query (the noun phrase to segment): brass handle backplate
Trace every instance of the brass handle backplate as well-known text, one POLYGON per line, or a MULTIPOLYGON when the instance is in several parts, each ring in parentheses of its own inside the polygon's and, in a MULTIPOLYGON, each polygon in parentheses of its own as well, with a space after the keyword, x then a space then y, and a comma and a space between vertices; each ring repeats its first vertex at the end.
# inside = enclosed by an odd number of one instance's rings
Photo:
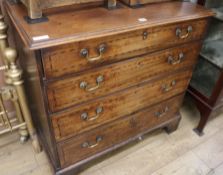
POLYGON ((183 60, 184 58, 184 54, 181 52, 176 60, 175 58, 174 60, 173 56, 169 56, 168 59, 168 63, 172 65, 180 64, 183 60))
POLYGON ((169 108, 168 107, 164 107, 166 108, 162 110, 155 113, 155 116, 159 118, 164 116, 165 115, 166 115, 169 110, 169 108))
POLYGON ((99 88, 101 83, 104 81, 104 76, 103 75, 99 75, 96 79, 96 86, 93 86, 93 87, 89 85, 86 81, 82 81, 80 84, 80 88, 85 90, 89 92, 93 91, 99 88))
POLYGON ((92 62, 97 61, 101 59, 103 54, 106 50, 107 47, 106 44, 100 44, 97 49, 97 51, 99 55, 95 57, 90 57, 89 54, 89 49, 87 48, 82 49, 80 52, 80 56, 87 59, 87 61, 92 62))
POLYGON ((167 92, 171 90, 171 88, 172 90, 175 85, 176 85, 176 81, 174 80, 169 84, 163 84, 162 87, 163 92, 167 92))
POLYGON ((81 116, 80 116, 83 121, 93 121, 100 117, 100 115, 103 111, 103 107, 97 107, 96 112, 95 110, 96 114, 96 115, 92 117, 89 117, 87 112, 82 113, 81 116))
POLYGON ((96 142, 97 143, 93 144, 88 141, 87 141, 83 143, 82 143, 81 147, 84 148, 93 148, 99 145, 99 144, 103 139, 103 137, 101 136, 97 136, 96 138, 96 142))
POLYGON ((183 30, 181 28, 177 28, 176 31, 176 37, 177 35, 180 39, 184 39, 188 37, 193 30, 193 27, 192 26, 188 26, 187 28, 187 32, 184 34, 183 35, 183 30))
POLYGON ((148 36, 148 32, 146 31, 144 31, 143 34, 143 40, 146 40, 148 36))

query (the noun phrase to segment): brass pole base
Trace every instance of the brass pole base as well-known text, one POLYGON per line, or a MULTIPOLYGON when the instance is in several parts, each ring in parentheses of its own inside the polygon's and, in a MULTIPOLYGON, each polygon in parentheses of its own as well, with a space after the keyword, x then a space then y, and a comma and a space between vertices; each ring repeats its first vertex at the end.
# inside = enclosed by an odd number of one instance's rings
POLYGON ((29 135, 26 125, 24 126, 19 128, 20 139, 20 143, 24 144, 28 139, 29 137, 29 135))

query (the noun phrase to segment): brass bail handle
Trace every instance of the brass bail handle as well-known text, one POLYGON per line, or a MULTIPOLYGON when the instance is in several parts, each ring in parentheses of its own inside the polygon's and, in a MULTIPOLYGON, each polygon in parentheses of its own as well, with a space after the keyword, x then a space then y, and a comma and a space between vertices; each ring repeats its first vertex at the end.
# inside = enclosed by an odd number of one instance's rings
POLYGON ((103 53, 105 53, 107 45, 106 47, 106 44, 100 44, 97 49, 97 51, 99 55, 95 57, 90 57, 89 54, 89 50, 86 48, 82 49, 80 52, 80 56, 87 59, 87 61, 92 62, 97 61, 101 59, 103 55, 103 53))
POLYGON ((187 38, 192 31, 193 31, 193 27, 192 26, 188 26, 187 29, 187 33, 183 34, 183 33, 181 28, 177 28, 176 31, 176 37, 177 35, 180 39, 184 39, 187 38))
POLYGON ((81 119, 84 121, 93 121, 100 117, 100 116, 103 111, 103 107, 97 107, 96 112, 95 110, 96 114, 96 115, 92 117, 89 117, 87 112, 82 113, 81 115, 81 119))
POLYGON ((101 136, 97 136, 96 138, 96 142, 97 143, 93 144, 88 141, 84 142, 81 146, 83 148, 93 148, 99 145, 99 144, 103 139, 103 137, 101 136))
POLYGON ((174 60, 173 56, 169 56, 168 59, 168 63, 172 65, 180 64, 183 60, 184 58, 184 53, 181 52, 176 60, 175 58, 174 60))
POLYGON ((165 116, 169 110, 169 107, 164 107, 166 108, 161 111, 155 113, 155 116, 159 118, 165 116))
POLYGON ((166 84, 162 85, 162 88, 163 92, 167 92, 174 88, 175 84, 176 86, 176 81, 174 80, 168 85, 166 84))
POLYGON ((101 84, 104 80, 104 76, 103 75, 99 75, 96 80, 96 86, 93 86, 93 87, 89 85, 86 81, 82 81, 80 84, 80 88, 85 90, 89 92, 94 91, 99 88, 101 84))

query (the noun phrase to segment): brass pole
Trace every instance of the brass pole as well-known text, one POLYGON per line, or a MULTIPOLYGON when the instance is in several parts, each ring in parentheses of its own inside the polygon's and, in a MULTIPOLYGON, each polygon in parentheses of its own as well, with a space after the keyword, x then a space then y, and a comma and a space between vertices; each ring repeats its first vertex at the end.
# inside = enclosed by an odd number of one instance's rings
POLYGON ((27 125, 27 126, 30 136, 31 137, 33 146, 36 152, 40 152, 41 150, 41 149, 36 131, 33 125, 33 124, 30 111, 28 107, 28 105, 25 94, 22 77, 22 70, 17 67, 16 63, 17 57, 17 53, 15 49, 10 48, 6 48, 4 51, 4 56, 8 63, 9 63, 8 76, 12 81, 12 83, 16 89, 17 95, 18 95, 18 99, 20 103, 23 116, 27 125))
MULTIPOLYGON (((15 108, 17 117, 19 122, 20 123, 24 123, 24 120, 22 114, 20 105, 18 100, 18 96, 16 92, 16 90, 12 89, 11 92, 11 99, 15 108)), ((29 134, 27 128, 27 126, 26 125, 22 125, 19 129, 20 138, 20 142, 23 143, 26 141, 27 141, 29 134)))
MULTIPOLYGON (((7 38, 7 26, 3 21, 3 17, 0 13, 0 49, 1 51, 5 51, 3 50, 8 47, 7 38)), ((8 65, 7 60, 4 59, 4 57, 3 52, 1 52, 1 56, 5 65, 7 66, 8 65)))
MULTIPOLYGON (((4 66, 1 67, 4 72, 5 80, 6 84, 11 85, 12 85, 12 81, 8 75, 9 74, 8 71, 9 62, 7 60, 4 55, 4 50, 8 47, 7 36, 7 26, 3 21, 4 18, 3 15, 0 14, 0 46, 1 56, 4 63, 4 66)), ((18 99, 15 99, 15 97, 12 101, 15 108, 17 117, 20 123, 23 123, 24 121, 23 117, 21 113, 21 108, 19 102, 18 104, 18 99)), ((20 138, 21 143, 24 143, 28 138, 29 133, 28 132, 27 127, 24 125, 19 128, 20 138)), ((16 95, 14 94, 12 92, 12 95, 16 95)))
POLYGON ((13 131, 19 129, 21 127, 26 125, 26 123, 21 123, 21 124, 14 126, 11 127, 13 128, 8 128, 4 130, 0 131, 0 135, 7 133, 11 131, 13 131))
POLYGON ((3 123, 7 124, 11 131, 13 130, 11 130, 12 128, 12 124, 11 126, 10 120, 8 116, 8 112, 7 112, 3 103, 2 94, 0 96, 0 107, 2 111, 1 116, 2 114, 3 123))

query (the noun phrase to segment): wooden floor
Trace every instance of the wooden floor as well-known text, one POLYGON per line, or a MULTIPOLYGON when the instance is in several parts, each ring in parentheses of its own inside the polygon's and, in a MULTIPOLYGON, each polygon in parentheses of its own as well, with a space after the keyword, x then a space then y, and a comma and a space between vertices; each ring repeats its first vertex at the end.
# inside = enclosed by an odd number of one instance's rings
MULTIPOLYGON (((160 130, 148 135, 144 140, 127 146, 107 156, 101 160, 98 160, 96 165, 90 167, 81 173, 81 175, 223 175, 223 114, 221 114, 216 118, 209 122, 209 123, 205 130, 205 135, 202 137, 198 137, 192 130, 197 123, 199 118, 199 114, 195 108, 187 101, 181 109, 181 113, 183 118, 179 128, 175 133, 168 135, 164 132, 160 130)), ((0 137, 0 175, 51 175, 52 173, 48 161, 44 152, 37 154, 34 153, 30 142, 24 145, 17 143, 18 135, 15 133, 9 135, 0 137)))

